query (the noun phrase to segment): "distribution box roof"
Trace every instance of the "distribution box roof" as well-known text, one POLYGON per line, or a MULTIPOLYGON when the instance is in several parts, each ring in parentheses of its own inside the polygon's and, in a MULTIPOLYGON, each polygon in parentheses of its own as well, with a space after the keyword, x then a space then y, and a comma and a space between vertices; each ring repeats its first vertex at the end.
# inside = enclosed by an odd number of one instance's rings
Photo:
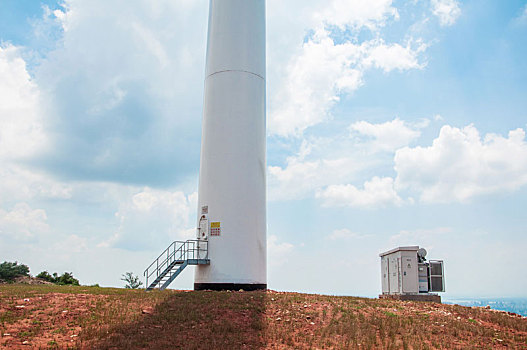
POLYGON ((419 250, 419 246, 405 246, 403 247, 399 247, 395 248, 383 253, 379 254, 380 257, 394 253, 400 251, 417 251, 419 250))

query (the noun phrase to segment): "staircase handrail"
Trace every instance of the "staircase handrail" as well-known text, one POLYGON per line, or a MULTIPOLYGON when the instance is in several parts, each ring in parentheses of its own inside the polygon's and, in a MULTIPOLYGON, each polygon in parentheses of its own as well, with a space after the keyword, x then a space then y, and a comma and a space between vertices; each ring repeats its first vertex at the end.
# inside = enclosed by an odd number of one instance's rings
POLYGON ((146 283, 148 288, 148 281, 152 275, 156 274, 156 278, 159 277, 160 271, 162 272, 170 266, 170 264, 177 260, 185 261, 189 259, 208 259, 208 241, 204 240, 188 240, 186 241, 173 241, 150 265, 144 272, 144 276, 146 277, 146 283), (200 251, 204 252, 206 256, 201 257, 200 251), (175 259, 179 252, 179 259, 175 259), (159 261, 163 258, 163 261, 159 261), (179 247, 176 248, 177 244, 179 247), (154 268, 150 271, 153 266, 154 268))
MULTIPOLYGON (((151 277, 152 273, 147 275, 148 272, 153 265, 156 264, 156 269, 154 270, 159 270, 159 266, 163 266, 163 263, 166 263, 170 256, 175 254, 176 253, 175 249, 173 254, 169 254, 170 251, 172 247, 179 243, 183 244, 186 242, 180 241, 174 241, 160 254, 158 258, 156 258, 144 272, 144 276, 146 276, 151 277), (167 254, 167 259, 165 259, 160 265, 159 263, 159 259, 160 259, 167 254)), ((182 246, 180 246, 179 250, 182 246)))

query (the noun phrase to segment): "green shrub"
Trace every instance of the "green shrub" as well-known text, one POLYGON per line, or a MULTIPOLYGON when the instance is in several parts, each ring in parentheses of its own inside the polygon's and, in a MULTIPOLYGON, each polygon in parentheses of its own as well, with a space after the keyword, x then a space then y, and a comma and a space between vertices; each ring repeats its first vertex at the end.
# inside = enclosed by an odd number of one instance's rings
POLYGON ((30 271, 28 266, 23 264, 18 264, 18 262, 8 262, 6 261, 0 264, 0 280, 11 281, 16 277, 23 276, 29 276, 29 271, 30 271))
MULTIPOLYGON (((37 275, 36 274, 36 278, 39 278, 52 283, 55 283, 55 281, 54 277, 50 275, 47 271, 43 271, 37 275)), ((55 274, 56 276, 56 273, 55 274)))
POLYGON ((139 279, 139 277, 135 275, 131 272, 125 272, 127 273, 123 274, 121 280, 125 282, 126 282, 125 288, 128 289, 137 289, 141 287, 142 283, 139 279))
POLYGON ((36 277, 58 285, 70 285, 79 286, 79 280, 73 277, 73 274, 71 273, 66 272, 59 276, 57 273, 53 273, 53 275, 50 275, 47 271, 43 271, 36 276, 36 277))
POLYGON ((58 277, 56 284, 61 285, 70 285, 79 286, 79 280, 75 278, 74 278, 72 273, 65 272, 65 273, 58 277))

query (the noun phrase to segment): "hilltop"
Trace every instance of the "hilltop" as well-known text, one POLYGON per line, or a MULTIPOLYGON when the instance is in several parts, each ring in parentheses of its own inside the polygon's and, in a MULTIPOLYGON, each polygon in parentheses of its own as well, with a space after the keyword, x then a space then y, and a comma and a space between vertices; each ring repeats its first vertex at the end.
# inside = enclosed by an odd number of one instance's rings
POLYGON ((227 292, 155 291, 147 294, 143 291, 92 287, 66 287, 43 285, 1 285, 0 290, 0 348, 19 349, 38 348, 127 349, 331 349, 397 349, 506 348, 527 349, 527 319, 519 315, 482 308, 472 308, 455 305, 411 302, 277 292, 227 292))

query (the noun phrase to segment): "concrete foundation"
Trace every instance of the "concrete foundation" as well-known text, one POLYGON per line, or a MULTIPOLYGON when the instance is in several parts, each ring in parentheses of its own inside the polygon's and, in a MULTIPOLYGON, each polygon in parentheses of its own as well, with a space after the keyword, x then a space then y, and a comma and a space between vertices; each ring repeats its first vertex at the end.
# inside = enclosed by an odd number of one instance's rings
POLYGON ((406 301, 410 301, 429 302, 441 303, 441 298, 439 295, 429 294, 402 294, 404 295, 398 294, 382 294, 378 296, 381 299, 386 299, 406 301))

